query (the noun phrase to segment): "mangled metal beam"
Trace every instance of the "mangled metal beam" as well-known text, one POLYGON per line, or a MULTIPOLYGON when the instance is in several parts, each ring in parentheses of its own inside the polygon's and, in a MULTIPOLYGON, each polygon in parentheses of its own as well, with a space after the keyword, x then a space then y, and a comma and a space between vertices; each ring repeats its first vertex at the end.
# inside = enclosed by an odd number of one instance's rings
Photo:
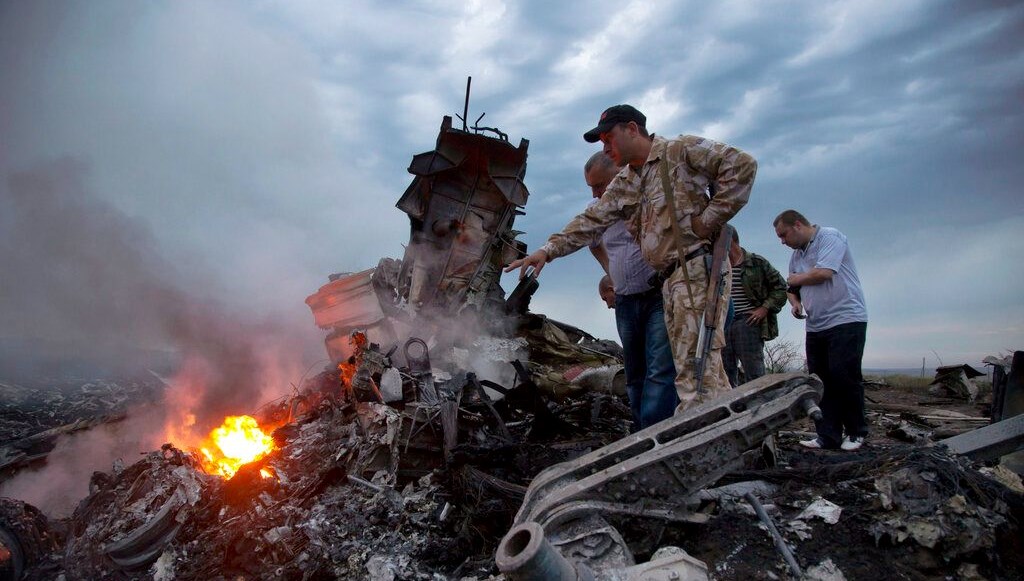
MULTIPOLYGON (((655 547, 631 546, 610 523, 621 520, 648 519, 685 522, 689 516, 685 499, 742 465, 742 454, 760 446, 765 437, 786 424, 805 415, 817 416, 822 387, 818 377, 797 373, 766 376, 737 388, 727 395, 648 428, 580 458, 545 470, 532 482, 512 527, 499 546, 496 558, 499 569, 513 579, 534 579, 534 569, 541 567, 549 574, 562 575, 563 563, 545 554, 550 546, 570 562, 578 574, 582 571, 598 579, 627 579, 636 574, 633 550, 651 550, 655 547), (532 538, 542 533, 545 542, 532 538), (536 551, 539 563, 529 552, 536 551)), ((700 576, 688 564, 676 574, 700 576)))
POLYGON ((938 444, 945 445, 952 454, 965 455, 979 461, 994 460, 1006 455, 1024 449, 1024 413, 999 422, 953 437, 942 440, 938 444))

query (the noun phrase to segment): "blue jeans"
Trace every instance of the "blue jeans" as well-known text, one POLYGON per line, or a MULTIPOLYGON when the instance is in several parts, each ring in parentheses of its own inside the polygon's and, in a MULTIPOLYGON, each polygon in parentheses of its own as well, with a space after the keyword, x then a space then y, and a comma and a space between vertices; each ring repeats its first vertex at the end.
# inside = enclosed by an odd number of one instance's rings
POLYGON ((861 365, 866 339, 867 322, 844 323, 820 332, 806 332, 806 351, 808 371, 817 374, 822 380, 824 388, 820 407, 824 418, 816 426, 818 435, 825 447, 836 448, 840 446, 844 435, 862 437, 867 435, 868 427, 865 416, 864 392, 861 365))
POLYGON ((627 393, 636 425, 641 429, 645 428, 672 416, 679 402, 675 386, 676 373, 664 318, 663 300, 659 288, 632 295, 616 295, 615 310, 617 329, 623 346, 627 393))

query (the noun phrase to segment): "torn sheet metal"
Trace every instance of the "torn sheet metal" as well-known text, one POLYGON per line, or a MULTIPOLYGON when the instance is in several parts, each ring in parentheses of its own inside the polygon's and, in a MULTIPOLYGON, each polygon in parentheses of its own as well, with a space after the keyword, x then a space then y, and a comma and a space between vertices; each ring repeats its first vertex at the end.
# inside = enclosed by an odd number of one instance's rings
POLYGON ((930 392, 934 394, 944 394, 974 402, 978 395, 978 386, 972 380, 978 377, 983 377, 985 374, 964 363, 963 365, 946 366, 937 368, 935 378, 932 382, 930 392))
POLYGON ((528 192, 524 182, 529 141, 522 139, 517 149, 503 139, 453 128, 451 117, 445 116, 442 122, 435 150, 415 155, 408 170, 416 177, 396 205, 410 217, 411 229, 410 241, 402 261, 401 294, 415 309, 432 308, 453 312, 469 306, 481 309, 488 298, 503 301, 504 297, 497 284, 503 266, 521 254, 522 247, 517 245, 512 225, 519 210, 527 204, 528 192))

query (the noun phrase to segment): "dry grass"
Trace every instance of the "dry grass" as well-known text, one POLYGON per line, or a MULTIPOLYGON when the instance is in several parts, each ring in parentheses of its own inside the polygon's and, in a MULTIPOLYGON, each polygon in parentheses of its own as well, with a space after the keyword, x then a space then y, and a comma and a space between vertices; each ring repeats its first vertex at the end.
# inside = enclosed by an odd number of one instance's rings
MULTIPOLYGON (((935 380, 932 375, 922 376, 898 374, 894 375, 865 375, 865 381, 882 383, 893 391, 921 395, 927 395, 930 384, 935 380)), ((992 388, 989 380, 983 376, 972 380, 978 388, 978 402, 984 401, 991 397, 992 388)))
POLYGON ((879 382, 889 386, 893 390, 917 393, 924 393, 932 382, 934 378, 931 375, 922 377, 909 375, 901 374, 897 375, 873 376, 866 376, 865 380, 879 382))

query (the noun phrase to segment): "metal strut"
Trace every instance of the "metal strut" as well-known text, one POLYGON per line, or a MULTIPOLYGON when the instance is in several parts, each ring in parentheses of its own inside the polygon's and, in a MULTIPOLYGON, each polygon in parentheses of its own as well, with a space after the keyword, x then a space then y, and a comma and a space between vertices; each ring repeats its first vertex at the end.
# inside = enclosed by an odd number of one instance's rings
MULTIPOLYGON (((742 465, 742 454, 760 447, 765 437, 794 420, 808 415, 820 417, 821 382, 816 376, 799 373, 768 375, 736 388, 724 396, 659 423, 570 462, 555 465, 540 473, 529 487, 512 527, 500 544, 496 559, 499 569, 513 579, 534 579, 530 574, 519 575, 521 563, 531 562, 522 552, 536 546, 540 550, 549 545, 576 566, 576 571, 600 579, 628 579, 627 570, 654 564, 634 565, 633 550, 609 522, 642 518, 676 522, 692 520, 686 502, 689 497, 742 465), (548 544, 523 541, 541 531, 548 544)), ((683 560, 681 566, 692 572, 693 560, 683 560)), ((637 550, 650 551, 656 547, 635 546, 637 550)))

